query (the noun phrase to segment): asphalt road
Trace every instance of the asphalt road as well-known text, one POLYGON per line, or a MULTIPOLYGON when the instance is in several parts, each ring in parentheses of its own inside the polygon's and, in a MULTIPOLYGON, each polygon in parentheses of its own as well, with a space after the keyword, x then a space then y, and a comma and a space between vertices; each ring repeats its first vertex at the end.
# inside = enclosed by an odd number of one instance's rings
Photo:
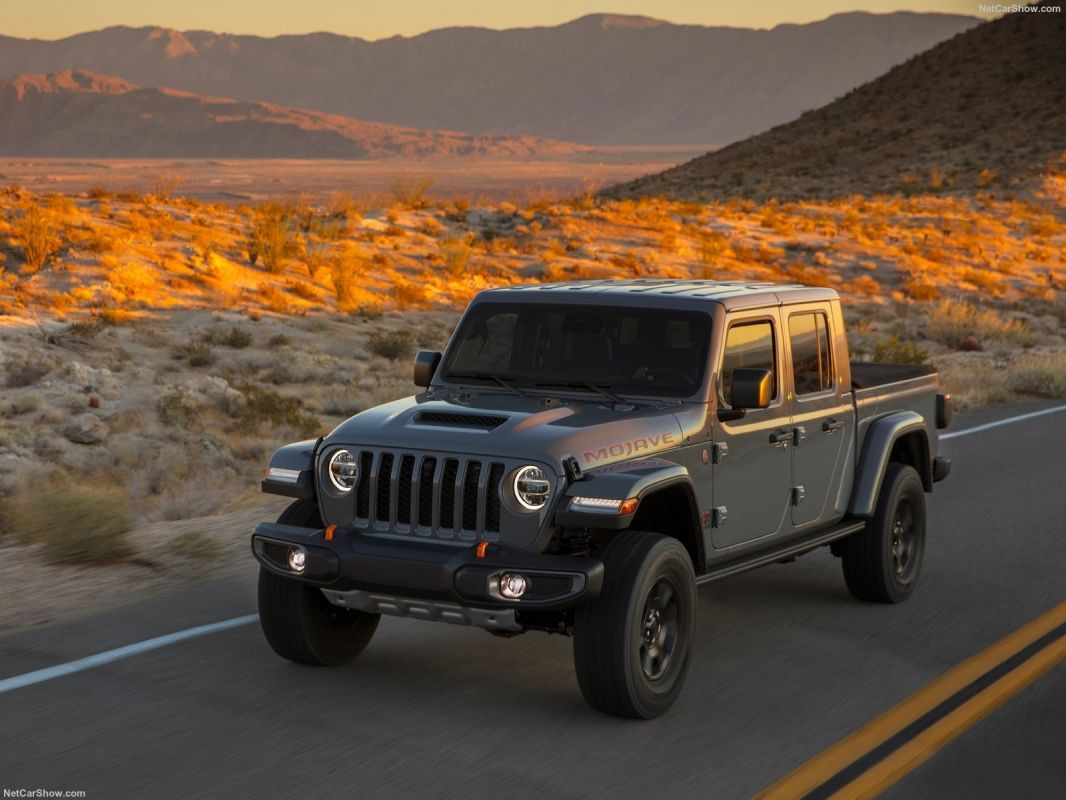
MULTIPOLYGON (((273 656, 255 624, 199 637, 83 672, 0 694, 0 789, 86 790, 88 797, 328 797, 389 798, 748 797, 983 648, 1066 599, 1066 416, 1064 412, 945 441, 941 451, 954 459, 954 472, 929 498, 930 534, 921 585, 909 602, 895 608, 858 603, 846 593, 838 562, 824 548, 787 565, 776 565, 701 588, 699 639, 685 691, 674 710, 654 722, 629 722, 601 716, 584 706, 572 673, 570 640, 535 633, 505 641, 472 629, 385 618, 370 648, 354 664, 333 670, 298 667, 273 656)), ((1059 666, 954 741, 886 793, 892 798, 1061 797, 1066 793, 1066 663, 1059 666)), ((0 639, 0 678, 17 675, 166 633, 255 612, 252 559, 247 574, 237 581, 205 584, 125 609, 0 639)), ((994 410, 955 419, 954 431, 1039 407, 994 410)))

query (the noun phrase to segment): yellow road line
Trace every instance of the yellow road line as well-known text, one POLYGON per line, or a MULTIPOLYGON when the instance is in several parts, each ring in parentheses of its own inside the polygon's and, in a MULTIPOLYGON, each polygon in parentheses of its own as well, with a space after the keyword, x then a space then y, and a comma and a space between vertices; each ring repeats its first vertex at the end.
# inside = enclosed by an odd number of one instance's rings
MULTIPOLYGON (((760 800, 777 800, 800 797, 822 784, 859 758, 880 745, 947 699, 1020 651, 1066 622, 1066 603, 1062 603, 969 659, 954 667, 912 696, 821 753, 756 796, 760 800)), ((998 685, 998 681, 924 732, 927 733, 998 685)), ((1040 651, 1042 656, 1049 651, 1058 652, 1058 644, 1040 651)), ((1004 681, 1023 669, 1023 665, 999 680, 1004 681)), ((1000 702, 1027 684, 1021 683, 1000 702)))
POLYGON ((1034 656, 911 740, 832 796, 833 800, 847 800, 874 797, 915 769, 939 750, 1066 658, 1066 638, 1060 638, 1053 644, 1040 651, 1034 656))

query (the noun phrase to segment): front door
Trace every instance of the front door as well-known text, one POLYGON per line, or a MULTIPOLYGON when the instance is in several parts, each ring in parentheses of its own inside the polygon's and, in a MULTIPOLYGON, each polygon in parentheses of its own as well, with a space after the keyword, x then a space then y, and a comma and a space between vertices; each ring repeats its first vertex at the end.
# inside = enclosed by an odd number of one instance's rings
POLYGON ((841 486, 841 475, 852 434, 854 412, 849 394, 840 385, 835 359, 834 334, 827 308, 823 306, 809 306, 796 309, 784 308, 784 322, 788 338, 793 388, 792 407, 792 423, 796 432, 793 453, 793 490, 791 519, 796 527, 840 516, 835 512, 836 498, 830 494, 832 488, 841 486))
POLYGON ((778 533, 788 524, 791 469, 791 430, 789 406, 779 367, 783 349, 778 313, 763 310, 746 316, 734 316, 730 321, 721 362, 718 367, 718 408, 729 408, 732 370, 738 368, 768 368, 773 374, 772 402, 768 408, 749 410, 741 420, 714 422, 715 464, 713 470, 713 491, 712 542, 716 548, 724 548, 778 533))

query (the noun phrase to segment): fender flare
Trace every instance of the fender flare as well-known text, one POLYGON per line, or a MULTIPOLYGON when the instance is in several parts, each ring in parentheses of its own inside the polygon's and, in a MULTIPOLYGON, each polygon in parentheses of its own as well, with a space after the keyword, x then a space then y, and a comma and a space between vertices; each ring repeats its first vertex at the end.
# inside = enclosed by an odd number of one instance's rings
POLYGON ((660 490, 679 484, 684 487, 695 510, 695 489, 688 468, 662 459, 651 458, 633 462, 622 462, 584 473, 581 479, 569 484, 556 514, 556 524, 571 527, 587 527, 619 530, 628 528, 640 507, 639 501, 660 490), (627 514, 618 514, 616 509, 599 510, 570 510, 570 500, 573 496, 622 501, 632 498, 639 500, 635 510, 627 514))
POLYGON ((261 483, 261 492, 301 499, 315 499, 314 465, 318 448, 322 438, 315 440, 308 440, 287 444, 275 451, 270 460, 261 483))
POLYGON ((923 472, 921 464, 918 469, 927 492, 931 489, 931 463, 926 420, 915 411, 901 411, 890 414, 871 423, 866 433, 859 461, 859 468, 848 510, 849 515, 868 519, 873 515, 883 480, 894 445, 901 437, 918 433, 920 442, 922 463, 928 468, 923 472))

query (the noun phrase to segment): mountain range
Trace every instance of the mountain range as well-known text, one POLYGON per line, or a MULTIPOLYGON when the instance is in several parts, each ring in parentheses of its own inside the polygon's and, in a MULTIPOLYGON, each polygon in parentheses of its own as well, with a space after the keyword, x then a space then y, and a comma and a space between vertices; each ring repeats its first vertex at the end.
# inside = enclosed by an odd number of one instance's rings
POLYGON ((994 190, 998 188, 1026 188, 1046 174, 1066 172, 1066 13, 1015 13, 978 26, 932 48, 822 108, 804 114, 795 120, 666 171, 606 190, 609 195, 668 195, 693 198, 742 196, 785 199, 857 193, 994 190))
POLYGON ((27 74, 0 83, 0 156, 29 156, 243 158, 321 158, 354 159, 398 157, 491 156, 533 156, 573 154, 583 147, 529 136, 498 136, 439 131, 425 131, 267 103, 209 97, 167 88, 143 88, 124 79, 80 70, 68 70, 50 74, 27 74))
MULTIPOLYGON (((426 130, 441 129, 478 134, 544 137, 596 145, 724 145, 767 129, 832 100, 916 54, 979 23, 976 18, 960 15, 902 12, 879 14, 854 12, 807 24, 785 24, 766 30, 673 24, 649 18, 603 14, 587 16, 559 26, 503 30, 463 27, 373 41, 324 33, 269 38, 160 28, 113 27, 53 41, 0 37, 0 77, 80 71, 115 77, 132 85, 247 101, 291 107, 366 121, 426 130)), ((136 89, 108 95, 151 105, 150 96, 136 89)))

